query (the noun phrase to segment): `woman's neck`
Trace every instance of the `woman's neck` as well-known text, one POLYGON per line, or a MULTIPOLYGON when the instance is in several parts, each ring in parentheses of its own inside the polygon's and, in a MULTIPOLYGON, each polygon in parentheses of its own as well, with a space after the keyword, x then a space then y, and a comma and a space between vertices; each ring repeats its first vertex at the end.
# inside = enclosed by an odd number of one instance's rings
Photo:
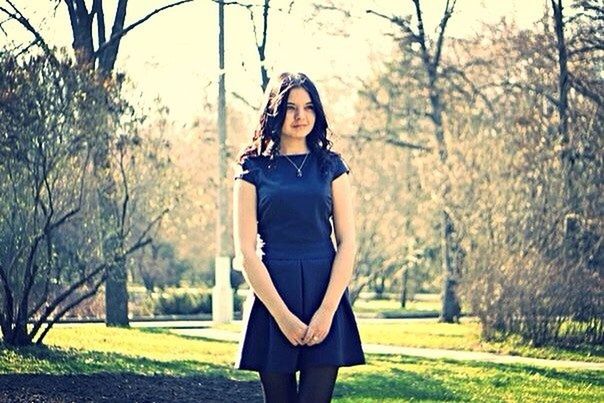
POLYGON ((280 145, 280 151, 279 149, 281 155, 296 154, 304 154, 310 151, 306 143, 305 139, 302 139, 302 141, 292 142, 282 142, 280 145))

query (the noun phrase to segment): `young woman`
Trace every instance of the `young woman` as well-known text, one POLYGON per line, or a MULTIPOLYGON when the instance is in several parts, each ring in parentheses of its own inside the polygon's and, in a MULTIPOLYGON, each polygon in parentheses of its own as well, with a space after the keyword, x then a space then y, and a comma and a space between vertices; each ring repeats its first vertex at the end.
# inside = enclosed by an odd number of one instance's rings
POLYGON ((241 166, 234 185, 234 238, 236 254, 241 263, 245 279, 252 289, 243 320, 244 327, 235 368, 258 371, 266 402, 330 402, 339 367, 364 364, 365 360, 354 315, 348 297, 347 287, 352 275, 356 250, 349 170, 340 155, 330 150, 331 141, 327 139, 328 126, 318 91, 310 79, 304 74, 283 73, 270 82, 259 122, 250 145, 242 151, 238 161, 241 166), (262 240, 261 253, 257 253, 257 237, 262 240), (330 238, 334 229, 337 250, 330 238), (299 370, 299 389, 295 378, 299 370))

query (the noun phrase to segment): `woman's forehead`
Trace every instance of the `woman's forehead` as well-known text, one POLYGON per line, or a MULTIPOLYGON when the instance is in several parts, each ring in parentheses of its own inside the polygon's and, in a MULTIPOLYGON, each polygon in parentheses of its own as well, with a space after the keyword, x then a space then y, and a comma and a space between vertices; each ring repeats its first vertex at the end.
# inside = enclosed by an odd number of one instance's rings
POLYGON ((295 87, 290 90, 288 97, 287 102, 303 104, 310 102, 311 102, 311 99, 309 93, 303 88, 299 87, 295 87))

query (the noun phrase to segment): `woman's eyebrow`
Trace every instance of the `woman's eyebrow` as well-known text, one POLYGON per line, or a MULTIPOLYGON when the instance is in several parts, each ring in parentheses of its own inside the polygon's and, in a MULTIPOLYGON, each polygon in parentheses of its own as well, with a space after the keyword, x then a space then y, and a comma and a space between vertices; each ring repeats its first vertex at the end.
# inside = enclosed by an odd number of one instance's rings
MULTIPOLYGON (((289 102, 288 100, 287 105, 295 105, 295 103, 290 101, 289 102)), ((312 101, 310 101, 305 104, 306 105, 311 105, 313 104, 312 101)))

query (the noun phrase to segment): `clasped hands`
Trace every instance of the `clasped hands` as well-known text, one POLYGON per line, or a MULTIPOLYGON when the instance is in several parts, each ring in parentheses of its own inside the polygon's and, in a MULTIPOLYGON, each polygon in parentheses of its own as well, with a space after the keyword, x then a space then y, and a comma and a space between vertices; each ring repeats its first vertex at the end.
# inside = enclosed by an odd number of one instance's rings
POLYGON ((317 310, 313 315, 308 326, 289 310, 282 318, 276 320, 279 327, 288 340, 295 346, 300 345, 312 346, 321 343, 327 335, 330 329, 335 311, 321 306, 317 310))

